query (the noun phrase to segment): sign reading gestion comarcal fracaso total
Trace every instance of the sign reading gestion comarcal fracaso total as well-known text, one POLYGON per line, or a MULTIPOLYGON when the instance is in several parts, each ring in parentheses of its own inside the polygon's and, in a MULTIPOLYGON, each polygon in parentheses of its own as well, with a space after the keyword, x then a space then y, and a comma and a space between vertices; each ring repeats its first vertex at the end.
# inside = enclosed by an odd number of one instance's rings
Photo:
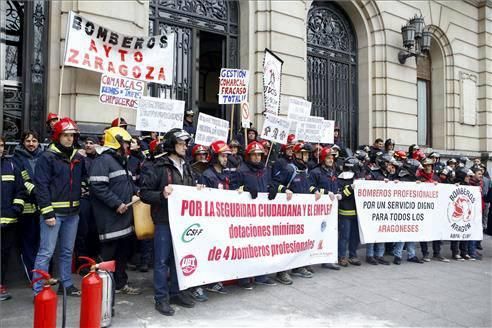
POLYGON ((171 85, 173 76, 174 40, 174 33, 148 37, 138 36, 128 36, 99 25, 71 11, 67 23, 66 43, 64 65, 85 69, 150 82, 171 85))
POLYGON ((442 184, 406 182, 391 182, 356 180, 354 189, 359 225, 359 230, 362 243, 412 241, 457 240, 483 240, 482 226, 481 195, 478 187, 468 186, 458 186, 451 184, 442 184))
POLYGON ((332 202, 326 195, 316 202, 313 195, 295 194, 291 200, 287 202, 285 194, 278 194, 274 200, 269 201, 266 193, 260 193, 257 199, 252 199, 249 193, 208 188, 199 190, 194 187, 172 185, 173 190, 168 203, 169 214, 179 286, 181 290, 191 287, 214 282, 273 273, 312 264, 336 262, 337 258, 337 202, 332 202))

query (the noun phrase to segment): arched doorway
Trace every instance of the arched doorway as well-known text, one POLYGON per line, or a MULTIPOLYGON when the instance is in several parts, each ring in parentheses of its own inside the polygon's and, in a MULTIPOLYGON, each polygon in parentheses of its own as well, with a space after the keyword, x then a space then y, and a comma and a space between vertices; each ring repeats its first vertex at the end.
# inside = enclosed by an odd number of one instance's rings
POLYGON ((18 0, 1 0, 0 5, 0 56, 2 60, 0 64, 0 110, 2 122, 0 126, 0 134, 5 136, 8 141, 18 141, 23 130, 31 129, 43 136, 45 131, 46 103, 46 68, 48 56, 48 22, 49 2, 45 0, 22 1, 18 0))
POLYGON ((186 101, 186 109, 192 109, 196 112, 202 112, 229 120, 230 110, 226 110, 225 106, 218 104, 219 73, 222 67, 238 68, 239 64, 239 45, 238 41, 239 27, 238 5, 237 1, 213 0, 151 0, 150 7, 149 34, 157 34, 163 30, 176 33, 175 70, 173 86, 153 86, 153 96, 163 96, 167 98, 178 99, 186 101))
POLYGON ((341 131, 342 141, 346 147, 356 148, 358 129, 358 101, 357 78, 357 38, 353 27, 349 19, 343 10, 333 2, 314 1, 309 11, 307 25, 307 65, 308 87, 308 100, 312 102, 312 115, 321 116, 326 119, 335 120, 341 131))

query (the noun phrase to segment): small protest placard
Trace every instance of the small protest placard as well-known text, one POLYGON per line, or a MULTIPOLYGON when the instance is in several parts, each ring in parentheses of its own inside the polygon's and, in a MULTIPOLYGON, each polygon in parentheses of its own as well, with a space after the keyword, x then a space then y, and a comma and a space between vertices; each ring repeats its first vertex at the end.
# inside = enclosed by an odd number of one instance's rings
POLYGON ((127 78, 102 74, 101 78, 99 102, 104 104, 128 108, 134 109, 138 109, 138 100, 143 96, 144 82, 127 78))
POLYGON ((324 119, 321 117, 307 116, 309 117, 305 117, 299 118, 296 122, 297 126, 296 133, 296 138, 305 142, 309 142, 320 143, 321 141, 321 127, 322 129, 324 119))
POLYGON ((263 65, 263 85, 264 107, 264 113, 269 114, 278 115, 280 108, 281 82, 281 77, 283 61, 271 51, 265 48, 265 53, 263 65))
POLYGON ((183 128, 184 111, 185 101, 167 99, 163 99, 151 97, 142 97, 139 101, 136 120, 136 130, 141 131, 147 131, 166 132, 174 128, 183 128))
POLYGON ((291 123, 290 119, 269 114, 266 113, 261 134, 261 138, 274 142, 282 144, 286 144, 289 131, 291 123))
POLYGON ((249 71, 241 69, 234 69, 222 68, 220 72, 219 98, 219 104, 239 104, 247 99, 248 95, 249 77, 249 71))
POLYGON ((321 143, 325 143, 332 144, 334 143, 334 131, 335 121, 331 120, 324 120, 322 125, 321 132, 321 143))
POLYGON ((213 142, 219 140, 226 142, 228 137, 229 129, 229 122, 203 113, 199 113, 198 122, 195 137, 195 144, 203 145, 204 146, 209 146, 213 142))
POLYGON ((310 116, 311 109, 312 103, 301 98, 291 97, 290 96, 288 106, 288 118, 292 119, 292 124, 290 129, 290 133, 296 133, 297 126, 297 122, 300 121, 305 120, 305 118, 310 116))
POLYGON ((251 123, 251 113, 250 111, 249 104, 247 101, 243 101, 240 106, 241 112, 241 116, 242 128, 249 128, 251 123))

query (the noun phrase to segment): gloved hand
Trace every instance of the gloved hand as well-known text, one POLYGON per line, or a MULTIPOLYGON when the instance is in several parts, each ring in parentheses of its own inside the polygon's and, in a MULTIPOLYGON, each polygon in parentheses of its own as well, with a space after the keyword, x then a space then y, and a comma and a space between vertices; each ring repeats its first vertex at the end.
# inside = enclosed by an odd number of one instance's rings
POLYGON ((250 190, 249 190, 252 199, 256 199, 258 196, 258 191, 254 189, 250 190))
POLYGON ((328 195, 331 201, 334 201, 335 197, 335 196, 333 192, 329 192, 328 195))
POLYGON ((342 199, 342 195, 340 194, 336 194, 336 199, 340 201, 342 199))
POLYGON ((271 200, 275 199, 276 195, 277 195, 277 191, 273 186, 269 186, 268 191, 268 199, 271 200))

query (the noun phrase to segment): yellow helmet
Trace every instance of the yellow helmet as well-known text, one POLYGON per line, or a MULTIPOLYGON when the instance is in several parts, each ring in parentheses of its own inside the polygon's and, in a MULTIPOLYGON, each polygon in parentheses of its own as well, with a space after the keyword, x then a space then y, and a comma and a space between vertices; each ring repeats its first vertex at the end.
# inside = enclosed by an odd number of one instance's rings
POLYGON ((132 138, 130 134, 124 129, 120 127, 113 127, 106 130, 104 136, 104 146, 107 147, 111 148, 116 150, 120 148, 121 146, 120 142, 124 141, 130 143, 132 138))

